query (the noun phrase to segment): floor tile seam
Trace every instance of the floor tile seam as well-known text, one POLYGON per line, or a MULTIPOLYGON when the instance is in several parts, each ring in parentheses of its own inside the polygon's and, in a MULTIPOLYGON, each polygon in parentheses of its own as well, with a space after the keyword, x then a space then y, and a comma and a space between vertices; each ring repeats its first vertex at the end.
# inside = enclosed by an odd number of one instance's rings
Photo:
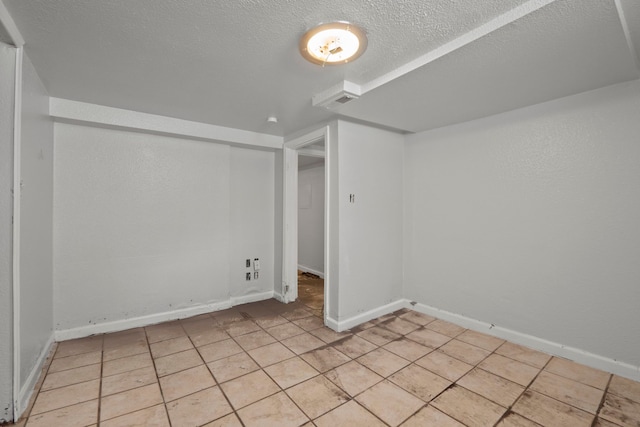
MULTIPOLYGON (((517 359, 514 357, 500 353, 496 352, 500 349, 501 345, 492 353, 509 359, 517 362, 522 363, 530 367, 537 369, 542 370, 552 358, 552 356, 546 353, 542 353, 549 356, 549 358, 542 367, 538 366, 523 360, 517 359)), ((505 341, 505 343, 509 343, 511 341, 505 341)), ((547 371, 550 372, 552 371, 547 371)))
MULTIPOLYGON (((369 390, 378 384, 386 380, 387 379, 383 377, 371 370, 365 366, 360 364, 360 366, 374 373, 380 377, 381 378, 374 383, 374 384, 352 396, 349 394, 347 390, 346 390, 334 381, 330 379, 330 378, 326 376, 326 373, 320 373, 320 375, 322 375, 328 380, 342 390, 348 395, 349 395, 352 400, 369 390)), ((358 362, 354 360, 354 362, 358 363, 358 362)))
POLYGON ((104 422, 110 421, 120 417, 128 416, 137 412, 161 405, 165 407, 165 412, 166 410, 166 401, 165 403, 163 399, 162 402, 158 402, 150 404, 147 406, 140 407, 128 412, 120 414, 117 415, 106 419, 100 419, 100 414, 98 420, 98 425, 102 424, 104 422))
POLYGON ((472 369, 468 371, 462 376, 457 380, 455 381, 450 380, 437 373, 433 372, 425 367, 418 365, 415 361, 410 363, 410 365, 404 366, 406 367, 402 369, 404 369, 412 365, 425 370, 441 379, 442 379, 453 384, 457 382, 460 379, 467 375, 472 369))
MULTIPOLYGON (((555 358, 562 360, 566 360, 574 363, 578 363, 570 360, 562 358, 563 357, 552 356, 549 360, 548 362, 542 370, 546 370, 548 372, 573 381, 589 386, 596 388, 600 390, 604 390, 604 388, 597 387, 575 379, 571 378, 564 374, 549 370, 546 369, 549 363, 555 358)), ((597 369, 588 367, 586 368, 592 369, 605 373, 609 375, 613 375, 611 373, 597 369)), ((607 387, 605 384, 605 388, 607 387)))
MULTIPOLYGON (((445 390, 438 395, 439 396, 443 394, 448 390, 454 387, 454 386, 462 388, 468 392, 473 394, 498 406, 505 410, 502 414, 498 419, 492 426, 497 426, 502 419, 506 417, 506 416, 510 411, 511 406, 507 407, 503 405, 497 403, 459 384, 455 382, 445 390)), ((466 426, 466 424, 461 420, 457 418, 452 415, 440 410, 442 412, 446 415, 454 419, 460 423, 466 426)), ((437 397, 435 397, 428 403, 434 402, 437 397)), ((435 409, 440 409, 438 408, 434 406, 435 409)))
MULTIPOLYGON (((334 408, 321 414, 314 418, 313 418, 304 411, 288 391, 297 386, 318 377, 319 376, 323 376, 322 372, 320 374, 308 379, 307 379, 300 383, 293 385, 285 390, 282 390, 285 394, 310 422, 312 422, 327 413, 331 412, 334 408)), ((347 402, 343 402, 343 404, 348 403, 348 401, 353 399, 348 399, 347 402)), ((330 380, 326 379, 331 383, 334 384, 330 380)), ((346 392, 344 393, 348 396, 346 392)))
POLYGON ((197 350, 197 349, 195 346, 194 348, 192 343, 192 348, 184 349, 176 351, 170 352, 172 353, 163 354, 159 356, 154 356, 152 352, 151 355, 151 356, 153 360, 155 360, 164 357, 169 356, 185 351, 193 350, 193 349, 197 350))
MULTIPOLYGON (((70 407, 75 405, 89 402, 94 400, 98 400, 98 396, 93 398, 86 398, 85 400, 75 401, 74 403, 62 405, 62 406, 52 408, 45 411, 35 413, 34 414, 32 409, 30 413, 29 412, 28 418, 35 416, 37 416, 58 410, 70 407)), ((80 398, 83 399, 85 398, 80 398)))
MULTIPOLYGON (((611 383, 613 379, 613 374, 610 374, 609 379, 606 386, 600 402, 599 403, 598 407, 596 410, 596 416, 593 421, 592 423, 592 427, 596 427, 596 422, 600 414, 605 402, 607 394, 609 393, 609 388, 611 383)), ((617 396, 616 394, 612 393, 613 394, 617 396)))
POLYGON ((146 364, 148 365, 136 367, 132 369, 128 369, 124 371, 118 372, 112 374, 106 375, 104 375, 104 370, 103 373, 102 378, 109 378, 114 376, 128 373, 137 370, 147 368, 153 366, 155 371, 155 362, 152 358, 151 360, 152 364, 146 364))
MULTIPOLYGON (((40 416, 44 415, 63 409, 72 407, 76 405, 85 404, 94 401, 98 402, 98 406, 100 403, 98 397, 93 399, 89 399, 84 401, 78 402, 68 405, 63 406, 34 414, 35 413, 29 413, 28 416, 23 414, 20 420, 26 420, 28 426, 28 420, 31 418, 40 416)), ((13 424, 9 424, 10 427, 13 424)), ((95 423, 89 424, 94 425, 95 423)))
POLYGON ((152 353, 151 355, 150 350, 147 346, 146 351, 138 353, 121 356, 113 358, 105 359, 104 356, 104 351, 102 358, 103 362, 101 363, 105 363, 119 360, 125 358, 130 357, 139 356, 143 354, 149 354, 149 356, 153 358, 152 353))
MULTIPOLYGON (((100 374, 99 373, 100 376, 80 381, 62 385, 58 386, 52 388, 44 389, 41 387, 37 391, 34 389, 33 393, 36 394, 44 393, 54 391, 69 386, 77 385, 88 382, 97 380, 102 378, 100 374)), ((97 365, 99 364, 94 364, 97 365)), ((91 366, 93 365, 88 365, 91 366)), ((101 373, 101 368, 100 371, 101 373)))
POLYGON ((60 350, 56 349, 56 355, 54 355, 53 360, 60 360, 69 357, 79 356, 83 355, 100 351, 100 352, 104 351, 102 345, 100 349, 94 349, 86 351, 82 351, 78 353, 73 352, 75 353, 64 355, 58 355, 59 351, 60 350))
MULTIPOLYGON (((39 377, 35 387, 30 398, 26 409, 18 421, 22 419, 28 420, 34 407, 38 397, 42 391, 42 386, 46 380, 51 365, 54 359, 54 356, 58 348, 58 343, 54 342, 53 347, 50 351, 50 353, 45 360, 45 363, 42 369, 39 377)), ((25 421, 25 426, 27 423, 25 421)))
MULTIPOLYGON (((599 416, 595 413, 593 413, 588 411, 577 407, 570 404, 562 401, 558 399, 535 390, 530 390, 528 387, 523 393, 523 394, 527 391, 538 394, 544 397, 552 400, 563 405, 570 406, 574 410, 592 417, 594 417, 594 421, 599 416)), ((525 418, 530 421, 534 422, 536 421, 531 420, 524 415, 518 412, 512 411, 515 413, 525 418)), ((512 408, 516 404, 521 397, 520 396, 512 406, 512 408)))
POLYGON ((508 341, 504 340, 502 340, 503 342, 495 348, 494 349, 490 349, 482 347, 478 345, 464 340, 459 338, 459 336, 454 339, 456 339, 459 341, 460 341, 469 345, 472 345, 483 350, 491 352, 491 354, 494 354, 498 348, 500 348, 503 343, 508 341))

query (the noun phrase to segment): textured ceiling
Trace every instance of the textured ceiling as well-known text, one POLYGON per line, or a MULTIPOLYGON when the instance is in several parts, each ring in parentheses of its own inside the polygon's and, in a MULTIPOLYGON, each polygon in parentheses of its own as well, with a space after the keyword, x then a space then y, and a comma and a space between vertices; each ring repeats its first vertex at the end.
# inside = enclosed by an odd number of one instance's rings
MULTIPOLYGON (((329 0, 321 2, 306 0, 248 0, 226 1, 196 0, 3 0, 26 42, 25 48, 51 96, 146 112, 270 134, 287 135, 334 117, 336 113, 312 106, 310 97, 346 80, 366 87, 379 78, 400 69, 407 74, 370 91, 338 112, 342 115, 406 131, 435 127, 636 77, 637 70, 628 49, 621 54, 620 40, 626 40, 612 0, 559 0, 413 71, 405 65, 522 6, 550 3, 543 0, 329 0), (316 23, 347 19, 364 27, 370 44, 362 58, 344 66, 323 68, 303 61, 297 50, 299 37, 316 23), (583 57, 588 50, 596 51, 595 59, 607 61, 608 71, 599 66, 593 73, 582 73, 579 82, 567 88, 564 83, 576 68, 592 64, 583 57), (539 84, 554 81, 554 73, 561 73, 560 79, 540 96, 539 84), (279 117, 278 125, 268 125, 265 120, 270 114, 279 117), (586 19, 594 33, 589 35, 580 21, 586 19), (522 84, 538 77, 541 68, 546 80, 522 84), (606 17, 599 19, 593 15, 604 10, 606 17), (436 109, 438 117, 425 121, 436 109), (580 60, 572 64, 573 53, 580 60), (516 79, 502 79, 516 73, 516 79), (607 53, 612 45, 615 53, 607 53)), ((635 0, 625 0, 635 12, 635 0)))

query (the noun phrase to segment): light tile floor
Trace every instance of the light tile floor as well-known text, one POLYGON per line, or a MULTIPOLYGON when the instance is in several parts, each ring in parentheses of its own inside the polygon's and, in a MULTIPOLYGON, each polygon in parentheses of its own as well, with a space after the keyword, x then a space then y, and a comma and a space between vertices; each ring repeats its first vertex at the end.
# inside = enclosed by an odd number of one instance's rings
POLYGON ((640 426, 640 383, 541 353, 409 310, 402 310, 369 322, 346 333, 337 333, 323 326, 320 313, 299 303, 286 305, 270 300, 191 318, 131 330, 58 343, 38 385, 39 392, 22 424, 28 427, 53 426, 211 426, 329 426, 523 426, 640 426))

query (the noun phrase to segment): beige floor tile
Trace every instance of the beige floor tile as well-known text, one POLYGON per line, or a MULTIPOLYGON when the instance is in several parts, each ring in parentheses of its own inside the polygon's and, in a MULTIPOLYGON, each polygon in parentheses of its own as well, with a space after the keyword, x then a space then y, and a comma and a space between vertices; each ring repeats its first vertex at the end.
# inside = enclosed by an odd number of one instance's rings
POLYGON ((224 326, 228 325, 232 323, 239 322, 246 320, 246 319, 239 311, 234 308, 229 309, 210 313, 216 322, 220 325, 224 326))
POLYGON ((325 345, 325 343, 319 339, 307 332, 281 341, 281 343, 287 347, 292 351, 298 355, 315 349, 325 345))
POLYGON ((418 359, 415 363, 437 374, 442 377, 451 381, 456 381, 474 367, 446 354, 439 351, 435 351, 422 358, 418 359))
POLYGON ((425 314, 424 314, 413 311, 398 316, 403 319, 419 325, 425 325, 437 319, 433 317, 425 314))
POLYGON ((310 333, 320 339, 326 343, 333 343, 337 341, 345 338, 351 336, 351 333, 347 331, 343 332, 338 332, 334 331, 327 327, 323 327, 317 329, 311 330, 310 333))
POLYGON ((388 330, 401 335, 405 335, 419 328, 419 326, 414 323, 407 321, 397 317, 394 317, 384 322, 377 325, 381 327, 388 330))
POLYGON ((142 342, 147 344, 147 339, 146 334, 144 328, 137 328, 113 333, 105 334, 103 348, 105 351, 111 349, 122 346, 142 342))
POLYGON ((465 331, 466 329, 462 327, 452 323, 443 320, 437 319, 424 327, 439 333, 453 338, 465 331))
POLYGON ((402 424, 402 427, 423 427, 427 426, 442 427, 465 427, 464 425, 452 418, 431 406, 427 406, 419 411, 418 413, 408 419, 406 422, 402 424))
POLYGON ((159 427, 170 427, 170 426, 166 410, 164 405, 159 405, 144 409, 99 423, 101 427, 144 427, 148 426, 159 427))
POLYGON ((59 358, 64 357, 77 355, 99 351, 102 351, 103 339, 103 335, 95 336, 59 342, 55 354, 55 358, 59 358))
POLYGON ((633 381, 629 379, 615 375, 613 375, 607 391, 614 394, 618 396, 624 397, 633 401, 640 403, 640 382, 633 381))
POLYGON ((243 352, 223 359, 217 360, 208 364, 209 369, 219 383, 225 382, 257 370, 260 368, 249 355, 243 352))
POLYGON ((536 391, 547 396, 594 414, 596 413, 605 391, 560 376, 546 371, 542 371, 531 385, 530 390, 536 391))
POLYGON ((506 409, 487 399, 460 386, 454 386, 443 393, 431 402, 433 406, 444 413, 470 427, 481 427, 494 425, 506 411, 506 409))
POLYGON ((309 418, 314 419, 342 404, 349 400, 349 396, 341 390, 338 387, 323 376, 317 376, 293 387, 289 388, 286 392, 291 399, 296 403, 309 418))
POLYGON ((252 350, 247 353, 262 367, 270 366, 271 365, 295 356, 293 352, 279 342, 274 343, 252 350))
POLYGON ((218 419, 228 414, 232 413, 232 409, 218 387, 216 386, 184 397, 167 404, 167 409, 171 422, 172 427, 189 427, 202 425, 218 419))
POLYGON ((52 373, 94 364, 101 363, 102 357, 102 352, 98 351, 94 352, 86 353, 80 355, 57 358, 53 360, 49 368, 48 372, 52 373))
POLYGON ((523 386, 528 386, 538 373, 539 369, 503 356, 493 354, 481 362, 478 366, 483 369, 492 373, 500 376, 523 386))
POLYGON ((306 331, 309 332, 316 329, 324 327, 324 322, 320 318, 313 316, 307 317, 300 319, 292 321, 292 322, 306 331))
POLYGON ((301 334, 305 332, 303 329, 292 323, 288 322, 288 323, 283 324, 266 329, 268 333, 278 340, 282 340, 296 336, 301 334))
POLYGON ((276 342, 276 340, 270 335, 266 332, 262 330, 250 333, 235 338, 235 341, 246 351, 252 350, 276 342))
POLYGON ((192 343, 188 336, 182 336, 180 337, 171 339, 155 343, 150 345, 151 352, 154 359, 155 358, 165 356, 194 348, 192 343))
POLYGON ((425 369, 414 364, 412 364, 388 377, 390 381, 419 398, 428 403, 453 383, 436 375, 425 369))
POLYGON ((356 358, 372 351, 378 347, 376 345, 366 340, 355 335, 353 335, 346 338, 336 342, 331 345, 342 353, 352 358, 356 358))
POLYGON ((363 331, 357 333, 356 335, 376 345, 381 346, 401 337, 401 335, 378 326, 375 326, 370 328, 363 331))
POLYGON ((383 380, 381 376, 355 361, 352 361, 329 371, 325 375, 327 378, 351 396, 355 396, 379 382, 383 380))
POLYGON ((189 336, 198 334, 214 329, 218 329, 219 325, 217 321, 212 317, 208 315, 203 315, 196 318, 186 319, 181 321, 182 326, 186 332, 189 336))
POLYGON ((232 339, 229 339, 220 341, 197 348, 204 361, 208 363, 217 360, 222 359, 235 354, 242 353, 243 349, 232 339))
POLYGON ((342 365, 350 361, 351 359, 334 348, 332 347, 323 347, 301 355, 302 360, 303 359, 317 370, 322 373, 341 365, 342 365))
POLYGON ((239 416, 246 427, 262 427, 266 426, 291 427, 296 427, 305 423, 308 419, 285 393, 281 392, 259 401, 238 411, 239 416))
POLYGON ((163 323, 146 327, 145 326, 145 330, 147 335, 147 339, 149 343, 153 343, 175 338, 186 335, 186 332, 178 320, 173 322, 163 323))
POLYGON ((429 348, 403 337, 403 338, 393 341, 382 347, 389 351, 410 361, 414 361, 433 351, 433 349, 429 348))
POLYGON ((154 383, 149 385, 108 396, 102 398, 100 406, 100 422, 123 415, 163 403, 163 399, 158 384, 154 383))
POLYGON ((553 357, 551 361, 546 365, 545 370, 570 379, 601 389, 605 388, 609 381, 610 374, 599 370, 564 359, 556 357, 553 357))
POLYGON ((450 341, 452 338, 447 336, 431 330, 426 328, 417 330, 405 336, 410 339, 420 344, 433 349, 440 347, 450 341))
POLYGON ((609 393, 607 393, 604 400, 604 404, 599 414, 602 419, 627 427, 635 427, 640 426, 640 403, 632 401, 632 400, 609 393))
POLYGON ((164 376, 203 364, 202 359, 196 350, 194 349, 176 353, 156 359, 155 362, 156 370, 158 377, 164 376))
POLYGON ((102 374, 105 377, 122 373, 146 367, 153 366, 153 362, 149 352, 145 353, 121 358, 104 362, 102 374))
POLYGON ((95 364, 82 367, 56 372, 47 375, 41 387, 42 392, 54 389, 95 379, 100 378, 101 372, 101 364, 95 364))
POLYGON ((174 374, 168 375, 159 379, 165 402, 169 402, 199 391, 215 386, 216 384, 212 376, 206 366, 202 365, 197 367, 178 372, 174 374))
POLYGON ((102 389, 101 393, 103 397, 106 396, 139 387, 155 383, 158 381, 155 370, 152 365, 147 367, 103 378, 102 381, 102 389))
POLYGON ((296 357, 268 366, 265 370, 269 375, 281 388, 285 389, 318 375, 319 373, 312 367, 299 357, 296 357))
POLYGON ((441 347, 439 350, 459 360, 472 365, 476 365, 492 353, 491 352, 471 344, 460 341, 456 339, 453 339, 441 347))
POLYGON ((221 328, 214 328, 208 330, 195 333, 189 335, 193 344, 197 347, 199 347, 227 339, 231 337, 221 328))
POLYGON ((99 398, 100 379, 97 379, 77 384, 75 384, 39 393, 30 414, 37 414, 84 402, 99 398))
POLYGON ((315 425, 319 427, 335 427, 339 426, 360 427, 383 427, 386 425, 356 402, 352 400, 342 405, 322 416, 314 421, 315 425))
POLYGON ((356 397, 356 401, 383 421, 392 426, 397 426, 416 412, 424 405, 424 402, 401 388, 387 381, 382 381, 363 393, 356 397))
POLYGON ((306 308, 300 308, 294 309, 294 310, 282 313, 281 316, 285 318, 290 321, 301 319, 307 317, 314 315, 311 311, 306 308))
POLYGON ((260 317, 255 319, 255 321, 258 325, 264 329, 266 329, 286 323, 290 322, 281 316, 276 314, 271 314, 266 316, 260 317))
POLYGON ((272 380, 261 370, 259 370, 227 382, 221 385, 223 391, 233 406, 236 410, 269 396, 281 390, 276 383, 272 380))
POLYGON ((526 390, 518 401, 512 406, 512 411, 522 416, 539 424, 547 426, 563 426, 590 427, 594 418, 593 415, 533 391, 526 390))
POLYGON ((457 384, 486 398, 504 407, 510 407, 520 396, 525 388, 513 382, 496 375, 483 370, 479 368, 475 368, 457 381, 457 384))
POLYGON ((257 331, 260 331, 261 329, 256 323, 251 320, 245 320, 243 321, 235 322, 224 326, 224 328, 228 334, 232 337, 236 337, 257 331))
POLYGON ((384 377, 386 377, 398 371, 409 364, 410 362, 384 349, 380 348, 358 358, 357 361, 378 374, 384 377))
POLYGON ((466 330, 461 334, 456 337, 456 339, 476 346, 484 349, 490 351, 494 351, 504 343, 505 343, 505 340, 485 334, 476 331, 470 330, 466 330))
POLYGON ((496 350, 496 353, 538 368, 543 368, 551 358, 550 355, 537 351, 528 348, 520 345, 508 342, 506 342, 496 350))
POLYGON ((534 422, 515 413, 509 412, 495 427, 539 427, 540 425, 534 422))
POLYGON ((123 345, 107 349, 104 350, 103 357, 103 361, 110 361, 123 358, 137 355, 142 354, 149 353, 149 348, 145 340, 140 341, 123 345))
POLYGON ((205 424, 203 427, 243 427, 242 424, 236 415, 232 413, 210 423, 205 424))
POLYGON ((98 399, 85 402, 44 413, 30 416, 27 423, 28 427, 51 427, 55 426, 76 427, 84 427, 97 422, 98 412, 98 399))

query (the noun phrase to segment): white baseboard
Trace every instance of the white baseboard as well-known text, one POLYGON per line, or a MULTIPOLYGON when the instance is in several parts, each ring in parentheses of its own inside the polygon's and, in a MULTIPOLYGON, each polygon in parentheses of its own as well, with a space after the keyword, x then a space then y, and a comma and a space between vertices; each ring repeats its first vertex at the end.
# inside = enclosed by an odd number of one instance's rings
POLYGON ((55 331, 55 341, 63 341, 72 339, 85 337, 98 334, 121 331, 134 328, 147 326, 158 323, 168 321, 186 318, 198 315, 230 308, 237 305, 268 299, 274 296, 273 290, 267 292, 251 294, 238 297, 231 297, 227 300, 214 303, 204 304, 186 308, 148 315, 85 326, 69 329, 55 331))
POLYGON ((406 307, 414 310, 458 325, 470 329, 493 336, 540 351, 556 356, 562 357, 585 365, 631 379, 640 382, 640 367, 599 355, 551 341, 487 323, 461 315, 438 309, 424 304, 414 303, 406 300, 406 307))
POLYGON ((368 321, 393 312, 406 307, 408 302, 404 299, 401 299, 354 316, 337 321, 334 319, 327 317, 327 326, 336 331, 339 332, 345 331, 368 321))
POLYGON ((285 304, 288 303, 284 295, 280 294, 281 293, 274 292, 273 297, 274 298, 280 302, 285 304))
POLYGON ((302 265, 298 264, 298 270, 316 275, 323 279, 324 279, 324 272, 318 271, 302 265))
POLYGON ((21 417, 24 411, 28 406, 36 385, 40 377, 45 362, 51 351, 54 341, 54 334, 52 333, 46 343, 37 359, 35 366, 32 369, 24 384, 21 385, 20 392, 16 402, 16 412, 18 415, 18 420, 21 417))

